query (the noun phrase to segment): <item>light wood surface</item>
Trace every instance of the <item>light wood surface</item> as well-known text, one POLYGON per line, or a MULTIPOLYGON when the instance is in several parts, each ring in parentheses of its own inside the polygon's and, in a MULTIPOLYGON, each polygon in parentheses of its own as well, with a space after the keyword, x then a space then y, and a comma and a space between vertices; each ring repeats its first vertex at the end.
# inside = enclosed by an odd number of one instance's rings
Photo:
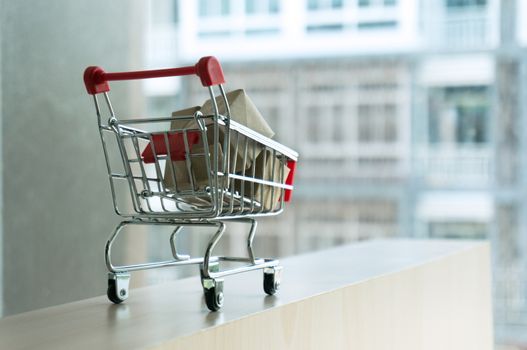
POLYGON ((111 305, 104 296, 0 319, 0 349, 293 349, 436 349, 491 350, 493 342, 489 245, 483 242, 384 240, 357 244, 285 259, 281 291, 274 297, 263 296, 261 271, 227 277, 225 281, 225 305, 221 312, 209 313, 202 299, 199 278, 191 278, 155 286, 131 290, 130 299, 123 305, 111 305))

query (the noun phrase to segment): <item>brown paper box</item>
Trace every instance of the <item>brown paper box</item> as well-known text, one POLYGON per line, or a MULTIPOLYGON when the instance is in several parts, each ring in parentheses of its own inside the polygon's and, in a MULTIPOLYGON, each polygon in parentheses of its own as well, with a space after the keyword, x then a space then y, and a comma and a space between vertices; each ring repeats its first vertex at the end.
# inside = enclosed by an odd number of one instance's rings
MULTIPOLYGON (((241 89, 226 93, 229 104, 231 113, 231 119, 258 132, 267 137, 273 137, 274 133, 246 94, 244 90, 241 89)), ((244 149, 246 141, 245 136, 233 137, 231 133, 230 144, 231 142, 230 153, 231 165, 236 161, 236 166, 234 171, 239 172, 250 167, 254 158, 258 156, 262 149, 251 140, 247 142, 249 152, 247 152, 246 159, 244 164, 244 149), (236 143, 238 140, 238 148, 236 153, 236 143), (253 145, 255 151, 253 155, 253 145)), ((196 177, 195 182, 196 190, 208 185, 208 177, 206 165, 204 159, 200 157, 198 162, 193 159, 192 168, 196 177)), ((178 190, 191 189, 191 185, 185 162, 179 161, 174 161, 173 163, 176 174, 176 178, 178 190)), ((207 100, 202 107, 197 106, 178 111, 172 113, 172 117, 191 116, 198 110, 205 115, 213 115, 213 108, 211 100, 207 100)), ((197 128, 197 124, 195 120, 189 119, 174 119, 171 124, 171 130, 182 129, 197 128)), ((165 188, 175 190, 172 177, 172 168, 168 162, 165 169, 165 188)), ((222 164, 221 162, 223 155, 221 151, 225 135, 223 127, 219 128, 219 141, 220 157, 218 170, 222 171, 222 164)), ((214 127, 208 127, 207 134, 207 139, 212 157, 213 155, 214 131, 214 127)), ((226 115, 224 99, 221 96, 216 98, 218 106, 219 114, 226 115)), ((203 140, 201 140, 199 145, 195 145, 191 152, 194 153, 194 148, 203 151, 203 140)), ((213 125, 213 120, 209 118, 203 120, 207 126, 213 125)))
MULTIPOLYGON (((265 151, 258 156, 252 166, 244 172, 246 177, 253 177, 253 171, 254 173, 254 178, 267 181, 284 184, 290 170, 284 163, 283 161, 273 156, 271 151, 265 151), (283 169, 283 178, 282 175, 282 167, 283 169), (274 165, 274 172, 273 169, 273 163, 274 165)), ((254 198, 255 201, 259 203, 263 202, 264 209, 267 210, 273 210, 278 208, 280 203, 281 188, 249 181, 245 181, 243 186, 244 190, 244 197, 254 198), (263 195, 263 201, 262 200, 262 193, 263 195)), ((239 184, 237 190, 241 193, 242 184, 239 184)))
MULTIPOLYGON (((254 104, 250 99, 243 89, 239 89, 227 93, 226 95, 228 100, 231 114, 231 119, 271 139, 274 135, 274 132, 267 123, 254 104)), ((214 113, 212 101, 210 99, 205 102, 201 108, 202 115, 213 115, 214 113)), ((221 96, 217 96, 216 101, 220 115, 226 115, 226 112, 224 100, 221 96)))
MULTIPOLYGON (((201 107, 199 106, 193 106, 195 107, 190 107, 185 109, 173 112, 172 113, 172 117, 182 117, 187 116, 185 117, 193 116, 195 112, 200 111, 201 107)), ((186 129, 187 128, 197 127, 196 121, 187 119, 182 119, 184 120, 173 121, 171 125, 171 130, 179 128, 177 127, 175 128, 173 127, 179 125, 177 124, 184 125, 186 129)))
MULTIPOLYGON (((250 99, 243 89, 239 89, 226 93, 227 101, 228 99, 231 115, 231 119, 267 137, 271 138, 274 136, 274 132, 267 123, 254 104, 250 99)), ((197 106, 173 112, 172 117, 190 116, 199 110, 205 116, 214 114, 213 106, 210 99, 204 102, 202 107, 197 106)), ((195 123, 191 120, 179 119, 175 119, 171 125, 171 129, 176 129, 192 127, 195 123)), ((222 97, 218 95, 216 102, 218 106, 219 114, 226 115, 225 103, 222 97)), ((210 125, 214 122, 210 119, 205 119, 206 125, 210 125)))
MULTIPOLYGON (((191 175, 194 185, 194 191, 202 190, 209 185, 209 174, 205 156, 197 156, 197 154, 204 154, 205 152, 203 144, 199 144, 194 146, 191 151, 190 162, 190 175, 186 161, 172 161, 172 166, 167 162, 165 169, 164 183, 166 188, 175 192, 176 188, 172 174, 174 168, 177 187, 178 191, 192 190, 191 175)), ((218 167, 221 172, 223 155, 221 145, 218 145, 218 151, 219 155, 218 162, 218 167)), ((210 168, 213 169, 214 148, 209 147, 209 151, 212 156, 210 162, 210 168)))
MULTIPOLYGON (((250 181, 243 182, 243 186, 241 180, 235 180, 234 185, 237 196, 234 197, 234 203, 235 207, 240 205, 240 199, 238 195, 242 194, 241 188, 244 188, 243 194, 246 199, 245 208, 251 209, 250 198, 260 205, 263 201, 263 207, 265 211, 278 209, 282 193, 281 188, 250 181)), ((283 161, 273 157, 271 151, 265 151, 265 157, 263 152, 258 156, 252 166, 245 171, 245 176, 267 181, 279 183, 284 183, 290 171, 283 161)), ((206 162, 204 157, 199 156, 192 157, 191 166, 194 183, 194 190, 202 190, 209 185, 206 162)), ((188 169, 185 161, 176 161, 172 163, 176 172, 176 179, 179 191, 186 190, 191 190, 191 184, 188 169)), ((210 198, 206 196, 199 197, 188 197, 184 200, 191 205, 210 205, 210 198)), ((165 175, 165 185, 168 189, 175 190, 172 177, 172 168, 168 163, 165 175)), ((202 147, 197 147, 192 149, 192 154, 204 153, 202 147)), ((230 195, 226 194, 224 198, 224 204, 228 206, 231 199, 230 195)), ((219 146, 220 160, 223 153, 219 146)), ((212 148, 209 152, 213 152, 212 148)), ((243 175, 240 171, 239 175, 243 175)))
MULTIPOLYGON (((243 89, 237 89, 226 94, 229 103, 231 115, 231 120, 235 121, 269 138, 273 137, 274 133, 243 89)), ((202 107, 194 107, 172 113, 173 117, 187 115, 191 115, 198 110, 205 116, 214 115, 213 105, 210 99, 204 103, 202 107)), ((238 141, 237 159, 237 163, 236 171, 242 170, 242 162, 244 154, 245 136, 240 135, 240 137, 231 137, 231 151, 235 151, 236 142, 238 141)), ((184 129, 196 127, 196 122, 192 120, 176 119, 171 124, 171 130, 184 129)), ((257 146, 253 158, 253 152, 247 152, 246 167, 249 167, 255 157, 260 153, 262 148, 257 146)), ((225 115, 226 113, 225 104, 223 99, 220 95, 216 100, 220 114, 225 115)), ((214 131, 211 126, 207 132, 208 141, 210 145, 213 143, 214 131)), ((224 139, 224 132, 223 127, 220 127, 219 134, 219 142, 222 143, 224 139)), ((203 120, 207 126, 213 124, 213 120, 209 118, 203 120)), ((253 142, 249 140, 248 145, 249 150, 253 150, 253 142)), ((233 161, 235 155, 231 152, 230 156, 233 161)))

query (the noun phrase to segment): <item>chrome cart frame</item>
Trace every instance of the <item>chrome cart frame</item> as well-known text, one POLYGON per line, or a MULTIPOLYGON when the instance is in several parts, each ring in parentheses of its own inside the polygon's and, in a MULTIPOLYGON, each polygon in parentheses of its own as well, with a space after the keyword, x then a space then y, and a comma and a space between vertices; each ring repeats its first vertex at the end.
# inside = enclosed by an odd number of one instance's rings
POLYGON ((234 121, 231 117, 227 95, 223 88, 224 79, 220 64, 214 57, 203 57, 195 66, 147 71, 107 73, 99 67, 88 67, 83 76, 88 93, 93 96, 115 212, 126 219, 118 225, 108 239, 105 250, 106 265, 109 271, 107 296, 113 303, 121 303, 128 298, 130 271, 196 264, 200 266, 201 280, 208 308, 212 311, 220 309, 223 304, 223 277, 262 268, 264 272, 264 291, 272 296, 279 289, 281 268, 277 259, 256 258, 253 251, 253 242, 257 226, 256 217, 281 214, 293 188, 293 175, 298 153, 234 121), (119 119, 114 112, 109 95, 109 81, 188 75, 197 75, 209 92, 212 109, 211 115, 203 115, 199 110, 176 118, 119 119), (112 247, 124 228, 138 225, 169 226, 172 231, 169 241, 173 260, 116 266, 112 261, 112 247), (225 231, 227 221, 245 223, 250 226, 246 241, 247 257, 214 256, 213 251, 225 231), (215 229, 202 257, 191 257, 179 252, 175 239, 185 227, 210 227, 215 229), (220 262, 243 263, 239 267, 220 270, 220 262), (102 112, 103 107, 98 99, 102 94, 107 113, 102 112), (213 86, 220 92, 216 98, 213 86), (221 115, 219 104, 225 109, 221 115))

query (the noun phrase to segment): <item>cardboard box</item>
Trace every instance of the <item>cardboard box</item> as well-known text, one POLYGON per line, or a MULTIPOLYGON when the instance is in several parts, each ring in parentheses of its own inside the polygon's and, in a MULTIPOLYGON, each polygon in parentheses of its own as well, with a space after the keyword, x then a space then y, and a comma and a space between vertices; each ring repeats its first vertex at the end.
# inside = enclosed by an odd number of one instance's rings
MULTIPOLYGON (((234 180, 234 191, 235 195, 233 199, 235 209, 244 201, 245 210, 251 209, 251 200, 254 200, 254 208, 258 211, 262 204, 264 211, 268 211, 278 209, 281 199, 282 192, 281 188, 270 185, 259 183, 251 180, 252 178, 276 183, 286 183, 290 170, 283 160, 273 157, 272 152, 268 151, 263 151, 256 159, 251 166, 243 172, 238 172, 237 175, 243 175, 250 179, 244 181, 237 179, 234 180), (241 197, 242 193, 243 188, 243 198, 241 197)), ((190 178, 192 177, 194 185, 194 190, 202 190, 209 185, 206 161, 204 157, 196 155, 190 157, 192 166, 188 169, 186 161, 172 161, 176 174, 177 190, 182 191, 192 189, 190 178)), ((188 204, 199 206, 210 206, 210 199, 206 196, 198 197, 186 197, 185 200, 188 204)), ((171 164, 167 164, 165 175, 165 185, 172 190, 176 190, 173 181, 171 164)), ((192 154, 201 154, 205 152, 202 147, 195 146, 192 150, 192 154)), ((224 197, 224 206, 230 206, 231 198, 230 194, 226 193, 224 197)), ((223 154, 219 146, 220 160, 223 154)), ((210 148, 210 152, 215 151, 210 148)), ((229 186, 233 185, 230 181, 229 186)))
MULTIPOLYGON (((188 167, 187 160, 172 161, 172 165, 167 162, 165 167, 164 184, 167 189, 174 191, 177 189, 179 191, 196 190, 194 191, 202 190, 209 185, 209 175, 206 158, 204 144, 194 145, 191 151, 189 159, 190 163, 190 167, 188 167), (176 185, 174 182, 173 169, 175 172, 176 185), (194 184, 194 188, 192 188, 192 183, 194 184)), ((222 166, 223 154, 221 145, 218 145, 218 154, 219 152, 218 166, 221 171, 222 166)), ((210 170, 213 167, 212 162, 215 155, 213 147, 209 147, 209 151, 212 156, 210 159, 210 170)))
MULTIPOLYGON (((152 140, 143 151, 141 155, 143 161, 147 164, 153 163, 163 155, 166 156, 170 155, 170 159, 173 161, 179 161, 185 159, 186 150, 184 132, 174 132, 170 131, 160 134, 155 134, 152 136, 152 140)), ((193 146, 199 142, 201 133, 197 131, 190 131, 186 133, 187 147, 191 150, 193 146)))
MULTIPOLYGON (((226 96, 229 104, 231 115, 231 119, 269 138, 273 137, 275 133, 274 132, 267 123, 254 104, 243 89, 239 89, 227 93, 226 96)), ((205 102, 201 108, 202 115, 213 115, 214 113, 212 101, 210 99, 205 102)), ((219 113, 222 115, 226 115, 226 111, 224 99, 220 96, 215 99, 218 106, 219 113)))
MULTIPOLYGON (((243 89, 239 89, 226 94, 231 113, 231 119, 271 139, 274 133, 243 89)), ((230 162, 236 166, 230 171, 239 172, 250 167, 255 158, 260 154, 262 147, 254 141, 240 134, 239 137, 233 137, 234 133, 231 133, 230 144, 230 162), (244 161, 244 150, 246 142, 249 150, 244 161), (235 147, 238 141, 238 148, 235 147)), ((171 130, 194 129, 198 127, 196 120, 186 118, 182 119, 181 116, 191 116, 199 110, 205 116, 214 114, 212 100, 207 100, 202 107, 196 106, 171 113, 175 118, 171 124, 171 130)), ((208 183, 208 170, 204 159, 192 157, 192 167, 194 179, 195 190, 203 189, 208 183)), ((185 161, 172 161, 176 176, 178 190, 191 189, 191 184, 185 161)), ((214 131, 212 118, 202 119, 207 127, 207 141, 212 154, 214 150, 214 131)), ((165 179, 164 184, 167 189, 175 189, 172 174, 172 167, 167 163, 165 170, 165 179)), ((218 149, 220 149, 218 169, 220 172, 223 166, 222 161, 223 156, 222 147, 225 135, 224 127, 219 128, 219 142, 218 149)), ((215 98, 220 114, 226 115, 224 99, 220 96, 215 98)), ((204 140, 200 140, 199 144, 193 146, 192 154, 204 151, 204 140)), ((213 158, 217 155, 211 154, 213 158)))
MULTIPOLYGON (((259 155, 251 167, 245 171, 245 176, 261 180, 277 183, 285 184, 290 171, 284 161, 273 156, 272 152, 266 150, 259 155)), ((281 199, 282 188, 250 181, 244 181, 243 185, 238 181, 237 191, 241 193, 243 187, 243 196, 250 198, 263 205, 265 211, 278 209, 281 199)))
MULTIPOLYGON (((235 121, 269 138, 274 137, 274 132, 267 123, 254 104, 247 95, 244 90, 240 89, 229 92, 226 96, 230 106, 231 120, 235 121)), ((239 138, 231 137, 230 141, 231 145, 231 152, 230 157, 232 160, 236 156, 236 162, 237 166, 235 171, 239 171, 243 169, 242 161, 244 154, 244 148, 246 140, 245 136, 241 135, 239 138), (234 154, 237 140, 239 144, 238 151, 234 154)), ((202 107, 194 107, 178 111, 172 113, 173 117, 187 116, 192 114, 199 110, 204 116, 209 116, 214 114, 212 100, 207 100, 202 107)), ((197 127, 196 121, 192 120, 175 118, 171 124, 171 130, 193 128, 197 127)), ((245 164, 247 168, 263 149, 258 145, 253 145, 253 140, 248 140, 248 149, 252 150, 253 146, 255 146, 256 151, 254 155, 249 151, 245 164)), ((219 96, 216 101, 220 115, 226 115, 226 110, 223 98, 219 96)), ((214 140, 214 131, 213 127, 208 127, 207 134, 207 138, 210 146, 214 140)), ((225 133, 224 127, 220 127, 219 134, 219 142, 223 144, 225 133)), ((203 119, 206 126, 210 126, 214 123, 212 118, 203 119)))

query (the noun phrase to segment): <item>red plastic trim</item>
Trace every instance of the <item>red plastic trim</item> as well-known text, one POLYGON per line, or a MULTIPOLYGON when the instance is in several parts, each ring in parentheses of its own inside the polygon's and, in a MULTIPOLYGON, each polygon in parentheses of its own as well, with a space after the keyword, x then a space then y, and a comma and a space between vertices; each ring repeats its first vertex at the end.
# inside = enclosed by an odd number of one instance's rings
POLYGON ((103 69, 99 67, 95 66, 90 66, 85 69, 83 77, 87 92, 92 95, 99 93, 106 92, 110 90, 109 86, 107 82, 104 78, 105 73, 103 69))
POLYGON ((95 94, 110 91, 108 81, 130 80, 189 75, 195 74, 199 76, 203 86, 210 86, 224 83, 225 81, 222 69, 218 60, 212 56, 208 56, 200 59, 196 65, 184 67, 154 70, 107 73, 100 67, 92 66, 85 69, 84 76, 84 81, 88 94, 95 94))
POLYGON ((153 70, 137 71, 128 72, 104 73, 104 79, 108 81, 136 80, 143 79, 155 78, 176 76, 180 76, 196 74, 196 70, 194 66, 187 66, 189 67, 173 68, 153 70))
MULTIPOLYGON (((294 177, 296 168, 296 162, 292 160, 288 160, 287 162, 287 166, 290 170, 285 183, 287 185, 293 185, 294 181, 294 177)), ((286 202, 290 202, 292 197, 292 190, 286 189, 285 192, 284 197, 284 201, 286 202)))
MULTIPOLYGON (((152 140, 143 151, 141 155, 145 164, 153 163, 155 162, 154 149, 155 151, 155 155, 168 155, 168 151, 170 152, 171 160, 174 161, 181 161, 186 159, 186 152, 183 132, 175 133, 169 132, 167 136, 169 145, 169 150, 167 150, 167 146, 165 141, 165 134, 161 134, 153 135, 152 140)), ((199 143, 200 137, 200 132, 196 131, 191 131, 187 133, 189 152, 192 150, 192 146, 199 143)))
POLYGON ((203 86, 211 86, 225 83, 223 72, 220 63, 214 56, 202 57, 195 66, 196 73, 200 78, 203 86))

